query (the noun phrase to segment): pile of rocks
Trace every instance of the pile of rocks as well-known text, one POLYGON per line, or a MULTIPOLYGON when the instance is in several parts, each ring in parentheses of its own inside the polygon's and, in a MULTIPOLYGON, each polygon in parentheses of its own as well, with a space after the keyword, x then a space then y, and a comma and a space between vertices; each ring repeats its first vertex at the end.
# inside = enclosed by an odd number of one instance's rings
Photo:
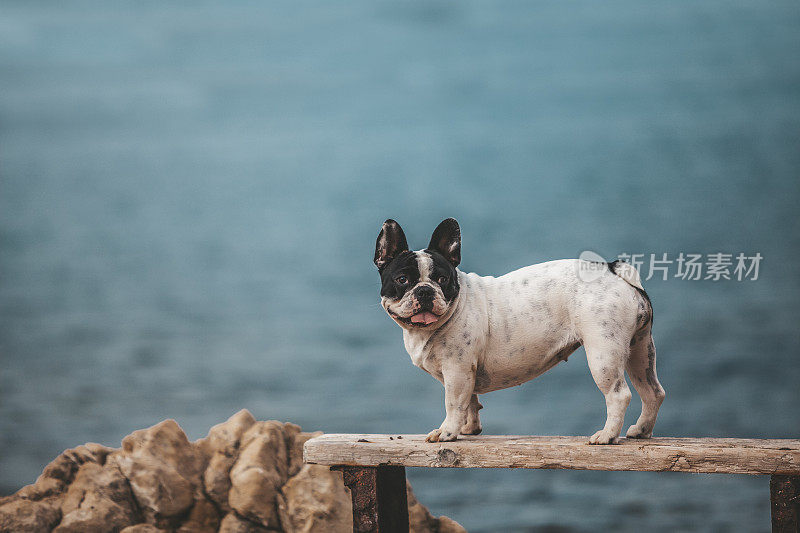
MULTIPOLYGON (((235 533, 276 531, 295 532, 346 532, 352 530, 352 506, 349 492, 343 485, 341 474, 323 466, 302 464, 303 442, 320 433, 304 433, 298 425, 273 421, 256 421, 248 411, 242 410, 223 423, 213 427, 207 437, 191 443, 175 421, 167 420, 147 429, 137 431, 123 439, 120 450, 90 443, 64 452, 46 467, 36 482, 0 500, 0 532, 103 532, 144 533, 166 531, 185 533, 226 532, 235 533)), ((447 517, 435 517, 415 499, 408 485, 411 532, 458 533, 466 530, 447 517)))

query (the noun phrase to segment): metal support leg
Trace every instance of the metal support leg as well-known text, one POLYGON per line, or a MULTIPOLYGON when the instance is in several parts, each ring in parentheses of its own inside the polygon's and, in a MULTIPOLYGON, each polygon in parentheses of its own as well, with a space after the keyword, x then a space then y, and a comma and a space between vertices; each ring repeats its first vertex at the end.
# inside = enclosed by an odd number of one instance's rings
POLYGON ((800 533, 800 476, 772 475, 770 481, 771 512, 772 518, 772 533, 800 533))
POLYGON ((348 466, 339 466, 331 468, 342 471, 344 483, 351 491, 353 507, 353 533, 408 533, 409 526, 405 471, 404 467, 398 466, 360 467, 348 466))

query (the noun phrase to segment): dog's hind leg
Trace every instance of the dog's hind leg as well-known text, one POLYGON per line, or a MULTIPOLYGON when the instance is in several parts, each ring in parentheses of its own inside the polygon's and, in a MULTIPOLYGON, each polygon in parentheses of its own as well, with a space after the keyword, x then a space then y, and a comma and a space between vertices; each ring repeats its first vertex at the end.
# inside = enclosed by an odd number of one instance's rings
POLYGON ((627 372, 642 401, 642 412, 637 422, 628 429, 626 434, 627 438, 651 438, 659 409, 665 397, 665 392, 658 379, 656 371, 656 351, 649 326, 645 331, 636 332, 631 342, 630 356, 626 366, 627 372))
POLYGON ((601 337, 592 341, 585 339, 585 346, 589 367, 595 382, 605 397, 607 416, 605 426, 589 438, 589 444, 613 444, 617 443, 624 421, 625 412, 631 399, 631 394, 624 375, 625 362, 628 357, 628 342, 620 343, 617 339, 601 337))
POLYGON ((468 410, 466 423, 462 426, 460 434, 465 435, 477 435, 481 433, 482 429, 479 417, 479 410, 483 408, 483 407, 478 400, 477 394, 472 394, 468 410))

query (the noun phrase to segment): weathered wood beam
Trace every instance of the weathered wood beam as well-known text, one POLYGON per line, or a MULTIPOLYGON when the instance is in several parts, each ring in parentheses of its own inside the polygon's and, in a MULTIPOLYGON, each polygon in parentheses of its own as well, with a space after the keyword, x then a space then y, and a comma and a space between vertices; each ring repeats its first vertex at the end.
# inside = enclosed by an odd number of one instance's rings
POLYGON ((461 436, 456 442, 427 443, 422 435, 326 434, 306 442, 304 454, 306 462, 326 465, 436 467, 517 468, 648 471, 671 471, 705 473, 800 475, 800 440, 778 439, 677 438, 657 438, 646 440, 623 439, 619 445, 588 445, 586 437, 512 436, 461 436))

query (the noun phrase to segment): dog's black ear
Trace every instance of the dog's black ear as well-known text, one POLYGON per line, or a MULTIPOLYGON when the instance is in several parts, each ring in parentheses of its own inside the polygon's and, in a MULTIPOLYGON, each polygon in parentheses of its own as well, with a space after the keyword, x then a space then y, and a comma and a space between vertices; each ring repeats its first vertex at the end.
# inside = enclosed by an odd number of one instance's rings
POLYGON ((407 240, 401 227, 395 220, 389 219, 384 222, 376 242, 376 246, 374 258, 374 263, 380 271, 396 257, 401 253, 408 250, 407 240))
POLYGON ((454 267, 458 266, 461 260, 461 236, 459 224, 454 218, 448 218, 440 223, 434 231, 430 242, 427 249, 436 251, 446 258, 454 267))

